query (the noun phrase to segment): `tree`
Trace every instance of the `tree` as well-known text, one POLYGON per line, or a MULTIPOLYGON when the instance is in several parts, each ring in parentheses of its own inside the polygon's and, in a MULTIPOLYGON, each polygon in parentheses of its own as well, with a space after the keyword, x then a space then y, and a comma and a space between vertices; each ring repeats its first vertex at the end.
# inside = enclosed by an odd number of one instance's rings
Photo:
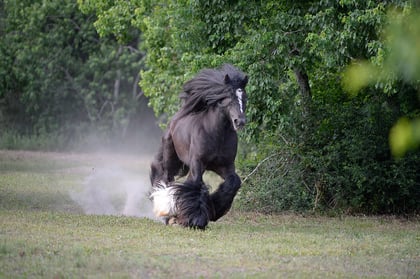
MULTIPOLYGON (((388 133, 396 119, 407 112, 417 114, 417 89, 402 79, 365 89, 357 95, 350 95, 341 87, 343 73, 350 62, 362 59, 382 59, 385 49, 382 34, 389 9, 411 9, 410 1, 251 1, 153 1, 140 0, 130 4, 120 1, 105 5, 100 2, 93 7, 98 16, 95 26, 103 35, 111 33, 118 37, 110 22, 118 22, 123 30, 139 29, 142 34, 142 47, 147 53, 145 62, 147 67, 142 73, 141 85, 156 113, 171 115, 177 108, 182 83, 204 67, 215 67, 227 62, 235 64, 250 75, 248 123, 243 139, 257 144, 256 148, 243 147, 241 167, 245 173, 250 172, 253 176, 247 176, 247 186, 242 189, 240 201, 244 207, 251 206, 270 211, 287 209, 332 208, 355 212, 380 213, 397 213, 418 211, 420 178, 417 169, 418 153, 413 153, 398 162, 392 158, 387 141, 388 133)), ((79 0, 79 5, 92 7, 91 2, 79 0)))
POLYGON ((143 53, 137 48, 138 31, 124 44, 120 44, 113 38, 99 38, 93 24, 96 19, 94 15, 80 12, 75 1, 4 1, 3 6, 0 49, 1 65, 0 103, 2 114, 0 119, 3 132, 8 131, 20 134, 40 136, 55 140, 47 143, 60 147, 71 146, 73 142, 80 140, 88 132, 93 131, 110 136, 123 137, 131 120, 140 107, 142 92, 138 86, 139 72, 142 67, 143 53))
MULTIPOLYGON (((344 84, 346 88, 355 94, 363 88, 369 85, 374 85, 377 87, 384 88, 386 93, 391 95, 398 94, 403 98, 410 97, 405 95, 405 91, 396 91, 394 84, 400 80, 414 87, 418 94, 420 94, 420 49, 417 47, 420 42, 420 7, 405 6, 404 9, 389 11, 387 17, 388 22, 384 32, 384 45, 382 51, 369 59, 369 62, 365 60, 354 61, 352 65, 348 67, 345 77, 344 84)), ((390 134, 390 140, 391 150, 394 156, 398 157, 402 156, 411 149, 417 148, 420 144, 420 118, 416 118, 420 114, 418 106, 417 109, 406 109, 406 116, 401 118, 393 127, 390 134), (409 118, 415 118, 410 121, 409 118)), ((417 105, 418 101, 412 100, 417 105)))

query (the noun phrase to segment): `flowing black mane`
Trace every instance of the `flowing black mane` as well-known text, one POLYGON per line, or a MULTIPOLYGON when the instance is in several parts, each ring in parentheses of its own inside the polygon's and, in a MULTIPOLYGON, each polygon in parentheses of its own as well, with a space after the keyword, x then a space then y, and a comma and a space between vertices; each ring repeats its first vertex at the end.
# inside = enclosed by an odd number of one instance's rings
POLYGON ((226 64, 218 69, 205 69, 199 72, 195 77, 184 84, 183 91, 180 95, 180 99, 182 100, 182 107, 179 112, 181 116, 196 112, 202 111, 215 104, 219 101, 231 96, 235 88, 245 88, 248 79, 245 74, 230 64, 226 64))

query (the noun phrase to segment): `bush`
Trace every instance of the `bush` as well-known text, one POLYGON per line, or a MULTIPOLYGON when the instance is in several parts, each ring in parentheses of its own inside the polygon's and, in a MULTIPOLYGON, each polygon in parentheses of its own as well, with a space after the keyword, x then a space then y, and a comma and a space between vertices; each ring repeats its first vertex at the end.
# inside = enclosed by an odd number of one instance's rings
POLYGON ((404 112, 401 108, 413 110, 417 104, 411 100, 416 91, 409 87, 405 87, 404 98, 397 101, 393 97, 369 91, 352 98, 344 96, 340 102, 333 101, 329 98, 314 97, 310 116, 313 121, 313 126, 306 126, 306 133, 302 128, 306 117, 296 112, 282 130, 269 137, 262 138, 255 152, 249 151, 241 157, 239 166, 242 171, 244 183, 238 201, 238 206, 243 209, 267 212, 279 212, 285 210, 305 211, 310 209, 321 211, 335 211, 351 213, 380 214, 399 214, 420 212, 420 175, 417 170, 420 159, 420 151, 412 152, 404 158, 396 159, 392 158, 387 138, 391 127, 404 112), (301 137, 296 136, 300 133, 301 137))
POLYGON ((54 150, 59 149, 60 144, 58 142, 58 138, 54 135, 25 135, 19 134, 14 131, 3 131, 0 137, 0 149, 12 149, 35 150, 54 150))

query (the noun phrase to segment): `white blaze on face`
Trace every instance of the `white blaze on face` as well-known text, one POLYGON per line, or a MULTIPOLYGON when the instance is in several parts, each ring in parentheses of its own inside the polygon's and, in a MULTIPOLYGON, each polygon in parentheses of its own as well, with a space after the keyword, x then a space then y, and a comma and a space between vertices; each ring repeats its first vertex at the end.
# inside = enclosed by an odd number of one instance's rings
POLYGON ((241 113, 243 113, 243 100, 242 102, 243 90, 241 88, 237 88, 239 89, 236 89, 236 96, 237 96, 240 109, 241 113))
POLYGON ((173 188, 167 187, 166 183, 161 182, 159 183, 161 187, 157 188, 150 196, 152 198, 153 202, 153 211, 155 215, 155 216, 159 217, 168 216, 174 213, 175 209, 174 190, 173 188))

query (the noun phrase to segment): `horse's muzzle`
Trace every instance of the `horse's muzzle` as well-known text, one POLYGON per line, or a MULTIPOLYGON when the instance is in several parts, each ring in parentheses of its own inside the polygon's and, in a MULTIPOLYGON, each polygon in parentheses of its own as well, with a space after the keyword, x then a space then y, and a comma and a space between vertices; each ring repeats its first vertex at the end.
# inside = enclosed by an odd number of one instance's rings
POLYGON ((241 118, 237 118, 233 120, 233 125, 235 130, 238 130, 244 127, 246 123, 246 119, 243 117, 239 117, 241 118))

